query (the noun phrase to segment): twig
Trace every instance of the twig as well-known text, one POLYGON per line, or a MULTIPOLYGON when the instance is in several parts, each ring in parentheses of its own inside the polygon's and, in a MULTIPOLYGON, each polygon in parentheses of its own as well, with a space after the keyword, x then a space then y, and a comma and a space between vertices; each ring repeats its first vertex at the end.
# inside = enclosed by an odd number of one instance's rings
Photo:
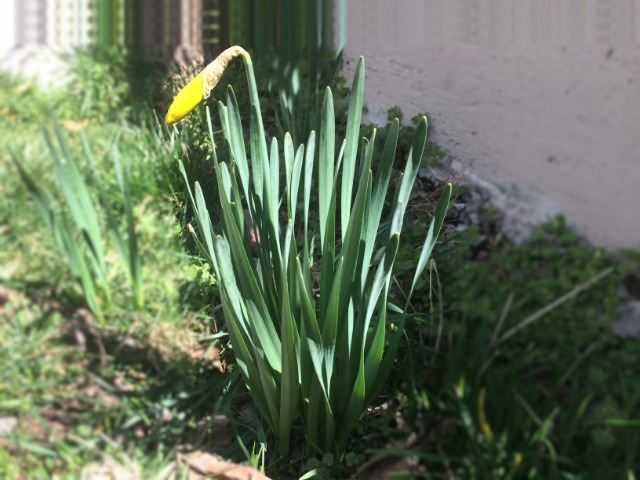
POLYGON ((520 394, 516 390, 515 393, 516 398, 530 416, 534 422, 539 427, 541 427, 543 423, 539 416, 535 412, 532 408, 520 394))
POLYGON ((514 294, 512 291, 509 295, 501 313, 501 315, 494 331, 490 340, 489 350, 493 350, 494 346, 495 346, 498 339, 498 336, 509 312, 511 308, 514 298, 514 294))
POLYGON ((541 317, 577 295, 614 271, 614 267, 609 267, 588 281, 582 284, 577 286, 572 290, 531 315, 520 323, 505 333, 497 342, 498 344, 503 342, 511 337, 521 330, 541 317))
POLYGON ((436 265, 434 260, 432 258, 431 262, 431 266, 435 272, 438 285, 438 291, 439 313, 439 320, 438 331, 436 336, 436 340, 434 348, 433 358, 439 350, 441 341, 444 321, 443 304, 444 304, 443 297, 442 285, 440 281, 439 276, 436 265))

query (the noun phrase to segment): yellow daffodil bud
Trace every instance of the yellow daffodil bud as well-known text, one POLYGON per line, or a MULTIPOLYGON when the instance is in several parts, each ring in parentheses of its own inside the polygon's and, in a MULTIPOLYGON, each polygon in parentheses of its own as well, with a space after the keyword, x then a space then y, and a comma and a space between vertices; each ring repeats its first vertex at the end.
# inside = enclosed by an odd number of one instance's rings
POLYGON ((204 100, 203 89, 203 81, 204 71, 202 71, 184 87, 180 91, 171 104, 166 115, 165 121, 167 125, 171 125, 177 122, 186 116, 198 105, 204 100))
POLYGON ((208 65, 179 92, 170 106, 165 119, 166 125, 172 125, 185 117, 197 106, 205 99, 209 97, 212 90, 217 84, 222 76, 226 67, 232 59, 241 54, 246 62, 250 62, 250 58, 247 52, 242 48, 238 46, 233 46, 224 51, 212 62, 208 65))

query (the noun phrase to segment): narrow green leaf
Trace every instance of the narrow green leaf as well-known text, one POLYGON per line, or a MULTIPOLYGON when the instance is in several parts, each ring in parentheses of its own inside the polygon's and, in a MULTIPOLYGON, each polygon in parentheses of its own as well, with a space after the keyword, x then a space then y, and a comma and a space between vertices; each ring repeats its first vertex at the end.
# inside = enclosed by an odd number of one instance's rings
MULTIPOLYGON (((198 225, 205 240, 205 244, 209 252, 213 252, 214 248, 213 242, 214 234, 211 227, 211 222, 202 190, 200 185, 197 181, 195 184, 195 204, 197 209, 198 219, 198 225)), ((215 258, 215 255, 211 256, 215 258)))
POLYGON ((244 140, 243 129, 239 110, 234 92, 230 85, 227 92, 227 105, 229 121, 229 127, 230 131, 232 152, 234 156, 240 179, 241 187, 248 203, 250 200, 249 171, 248 165, 244 140))
MULTIPOLYGON (((291 184, 293 172, 295 154, 294 149, 293 143, 291 137, 289 133, 285 133, 284 142, 284 149, 285 171, 286 184, 285 189, 286 198, 289 206, 289 200, 291 197, 291 184)), ((290 219, 292 216, 290 208, 288 212, 290 219)))
POLYGON ((342 173, 341 196, 341 228, 344 233, 347 230, 351 211, 351 206, 353 182, 356 162, 363 102, 365 69, 364 59, 361 55, 355 72, 350 97, 346 129, 344 165, 342 173))
POLYGON ((365 409, 364 401, 365 397, 365 384, 364 361, 364 356, 360 352, 359 366, 357 375, 352 390, 349 395, 349 400, 347 408, 343 416, 343 421, 338 424, 338 429, 336 437, 336 450, 343 451, 346 446, 349 436, 359 421, 365 409))
MULTIPOLYGON (((231 253, 231 257, 234 261, 234 266, 238 285, 243 294, 247 308, 252 309, 252 319, 250 325, 255 334, 255 338, 259 340, 269 364, 274 371, 279 372, 281 367, 280 355, 281 351, 280 339, 271 320, 272 316, 269 311, 265 302, 264 293, 256 277, 256 273, 245 249, 238 229, 234 220, 230 204, 221 196, 223 215, 231 253)), ((221 180, 218 176, 219 185, 221 180)))
MULTIPOLYGON (((363 265, 370 265, 377 236, 384 204, 387 194, 393 163, 395 159, 399 130, 399 123, 397 118, 392 123, 386 139, 376 176, 372 189, 371 200, 366 228, 365 239, 365 249, 363 257, 363 265)), ((361 282, 364 286, 368 271, 364 268, 361 275, 361 282)))
POLYGON ((334 172, 335 152, 335 124, 333 100, 331 90, 327 87, 325 94, 322 111, 322 119, 320 135, 319 160, 319 177, 318 181, 319 189, 319 214, 320 228, 321 250, 324 257, 326 249, 333 249, 334 234, 327 233, 327 226, 328 220, 332 212, 330 211, 332 202, 335 197, 334 172))
POLYGON ((40 188, 24 168, 18 159, 14 151, 10 149, 10 154, 15 165, 23 182, 27 187, 34 201, 37 210, 40 214, 41 218, 45 221, 47 228, 53 231, 55 222, 55 215, 52 206, 51 207, 52 201, 50 195, 45 191, 40 188))
POLYGON ((235 156, 235 152, 232 143, 233 140, 229 124, 229 117, 228 108, 219 100, 218 107, 219 115, 221 126, 225 139, 230 146, 231 153, 235 156))
POLYGON ((304 145, 301 144, 298 148, 295 155, 292 173, 290 193, 287 200, 289 212, 289 217, 295 226, 296 215, 298 208, 297 206, 299 189, 304 158, 304 145))
POLYGON ((125 266, 126 273, 134 294, 135 306, 141 309, 144 303, 144 292, 142 282, 142 267, 140 254, 137 241, 137 234, 135 230, 135 219, 133 213, 133 208, 129 185, 130 183, 128 164, 122 165, 118 148, 115 144, 112 149, 112 155, 116 176, 119 185, 125 212, 126 225, 127 229, 127 244, 125 245, 117 223, 113 217, 111 210, 107 210, 109 229, 115 241, 122 261, 125 266))
MULTIPOLYGON (((290 301, 288 297, 288 288, 283 288, 281 292, 283 296, 282 300, 281 323, 281 352, 282 364, 280 408, 280 419, 278 435, 280 442, 280 455, 288 455, 290 431, 294 420, 298 415, 298 392, 299 388, 298 375, 298 364, 296 352, 296 343, 299 342, 292 313, 290 309, 290 301)), ((283 271, 282 283, 286 285, 286 277, 283 271)))
POLYGON ((422 117, 417 127, 412 140, 412 145, 407 158, 407 163, 397 191, 397 208, 400 208, 401 215, 394 215, 392 223, 390 228, 390 232, 402 231, 402 221, 419 168, 423 156, 427 133, 427 121, 426 117, 422 117))
POLYGON ((57 180, 62 189, 73 218, 78 229, 83 236, 91 253, 91 258, 96 268, 96 272, 102 279, 106 279, 106 267, 104 257, 104 244, 98 219, 100 218, 97 212, 93 201, 89 193, 85 182, 76 164, 64 137, 64 134, 56 123, 54 126, 57 138, 61 147, 64 157, 60 157, 47 131, 43 130, 44 136, 54 163, 57 180))
POLYGON ((409 303, 419 279, 422 274, 440 233, 449 205, 453 186, 449 183, 441 195, 427 233, 416 268, 410 290, 406 300, 405 311, 407 310, 409 303))
POLYGON ((252 166, 253 189, 261 205, 264 205, 263 193, 264 189, 264 181, 265 175, 268 170, 269 161, 263 132, 260 113, 256 106, 252 105, 250 124, 250 146, 252 166))
POLYGON ((274 240, 279 237, 279 217, 278 212, 279 208, 279 192, 280 168, 278 147, 278 143, 276 137, 273 137, 271 143, 270 156, 270 160, 269 164, 270 168, 269 175, 269 181, 265 183, 265 196, 267 203, 269 214, 269 225, 273 226, 274 236, 274 240))
POLYGON ((311 131, 308 139, 305 158, 304 173, 303 201, 304 222, 304 255, 305 263, 309 264, 309 212, 311 191, 314 165, 315 149, 315 132, 311 131))
MULTIPOLYGON (((261 412, 274 429, 278 428, 280 415, 276 403, 280 396, 274 377, 274 372, 280 372, 282 366, 280 361, 281 347, 279 340, 274 346, 267 328, 270 322, 265 319, 254 300, 250 298, 246 298, 235 285, 243 285, 242 276, 245 272, 238 268, 239 277, 235 277, 235 271, 230 261, 234 256, 233 251, 233 244, 228 243, 223 237, 217 236, 215 244, 216 256, 220 264, 221 287, 233 306, 233 310, 224 310, 234 312, 235 325, 245 325, 253 332, 244 345, 253 349, 253 354, 243 351, 245 363, 250 369, 254 364, 257 368, 246 384, 251 388, 262 388, 267 408, 261 412), (275 354, 277 358, 275 361, 269 357, 275 354)), ((234 337, 239 335, 242 331, 237 329, 233 333, 234 337)), ((246 291, 243 287, 242 292, 246 291)))

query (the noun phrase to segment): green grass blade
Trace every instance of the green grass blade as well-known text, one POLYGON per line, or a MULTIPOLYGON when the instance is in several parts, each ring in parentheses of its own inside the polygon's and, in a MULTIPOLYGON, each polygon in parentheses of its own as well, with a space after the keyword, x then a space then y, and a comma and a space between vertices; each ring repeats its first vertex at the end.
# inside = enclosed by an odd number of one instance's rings
POLYGON ((100 218, 97 212, 86 185, 64 139, 64 135, 56 124, 56 133, 64 155, 62 159, 55 147, 48 132, 43 130, 44 136, 54 163, 57 180, 65 197, 75 223, 91 252, 91 259, 96 269, 96 273, 101 279, 106 279, 106 267, 104 259, 104 244, 98 219, 100 218))
POLYGON ((231 152, 235 159, 235 153, 232 143, 232 135, 230 130, 229 121, 229 115, 228 108, 219 100, 218 107, 219 115, 221 126, 223 133, 225 139, 230 146, 231 152))
POLYGON ((89 307, 101 324, 105 320, 104 315, 104 311, 99 298, 99 286, 88 263, 80 245, 77 241, 66 219, 62 218, 61 221, 58 235, 62 242, 63 247, 66 253, 67 260, 71 269, 74 274, 80 281, 85 298, 89 307))
POLYGON ((35 206, 41 217, 45 221, 46 227, 55 232, 55 213, 52 207, 52 200, 49 194, 38 186, 19 161, 14 151, 10 148, 10 155, 18 171, 22 181, 27 187, 34 201, 35 206))
MULTIPOLYGON (((305 351, 309 353, 310 363, 313 368, 314 376, 317 380, 327 408, 330 408, 327 381, 324 366, 325 358, 328 351, 324 346, 319 324, 318 324, 311 294, 305 287, 305 282, 301 264, 298 257, 297 261, 298 281, 298 287, 302 303, 302 320, 303 324, 301 340, 305 342, 305 351)), ((331 347, 329 351, 332 356, 334 351, 331 347)))
POLYGON ((295 267, 297 276, 296 286, 298 290, 300 301, 301 327, 300 325, 301 353, 301 364, 302 374, 301 378, 304 391, 308 392, 308 388, 310 388, 312 375, 312 366, 310 356, 305 355, 305 351, 308 351, 308 338, 320 345, 322 340, 320 330, 318 325, 312 291, 307 287, 302 265, 299 257, 296 257, 295 267))
POLYGON ((391 278, 393 267, 398 249, 400 236, 397 232, 391 238, 386 248, 384 256, 378 267, 369 298, 364 322, 362 342, 362 349, 366 351, 367 343, 367 336, 369 331, 370 323, 373 317, 375 309, 381 298, 379 310, 380 314, 374 327, 375 333, 369 347, 369 351, 365 353, 366 357, 365 364, 365 384, 367 388, 367 395, 374 395, 378 392, 373 392, 374 380, 379 375, 379 371, 384 345, 386 325, 386 311, 387 295, 391 278))
MULTIPOLYGON (((144 294, 142 272, 142 261, 139 248, 137 232, 135 228, 136 222, 133 212, 133 201, 131 197, 130 188, 131 182, 129 172, 128 164, 122 165, 118 148, 114 145, 112 152, 115 170, 121 193, 124 206, 127 232, 127 243, 126 250, 121 251, 121 258, 126 267, 127 272, 134 294, 135 304, 137 308, 142 308, 144 304, 144 294)), ((113 237, 121 239, 118 228, 111 227, 113 237)))
POLYGON ((413 294, 416 285, 426 266, 440 233, 449 205, 453 186, 449 183, 445 188, 437 204, 434 215, 428 230, 415 271, 409 294, 406 301, 405 310, 406 311, 413 294))

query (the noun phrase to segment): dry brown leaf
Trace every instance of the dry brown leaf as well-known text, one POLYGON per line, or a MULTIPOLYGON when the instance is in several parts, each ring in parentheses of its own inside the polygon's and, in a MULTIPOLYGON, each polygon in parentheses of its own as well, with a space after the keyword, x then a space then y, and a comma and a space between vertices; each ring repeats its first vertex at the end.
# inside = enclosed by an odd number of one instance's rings
POLYGON ((62 122, 62 126, 69 131, 73 132, 77 132, 85 127, 89 124, 89 120, 86 118, 81 121, 68 120, 62 122))
POLYGON ((205 476, 215 475, 215 479, 226 480, 271 480, 254 468, 229 462, 217 455, 202 451, 196 451, 188 454, 179 454, 178 459, 180 463, 189 465, 191 471, 189 477, 190 480, 196 480, 205 476))
POLYGON ((129 383, 127 381, 124 375, 125 374, 119 373, 114 379, 113 383, 117 387, 120 392, 124 392, 128 393, 133 392, 135 391, 135 387, 129 383))

